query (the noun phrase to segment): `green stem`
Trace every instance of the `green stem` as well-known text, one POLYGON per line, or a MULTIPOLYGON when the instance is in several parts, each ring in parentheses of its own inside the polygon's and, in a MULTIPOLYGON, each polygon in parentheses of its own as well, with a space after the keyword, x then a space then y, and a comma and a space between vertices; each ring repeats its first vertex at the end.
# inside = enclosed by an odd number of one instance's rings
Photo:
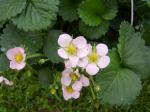
POLYGON ((27 59, 29 59, 39 57, 44 57, 44 55, 42 54, 34 54, 27 57, 27 59))
POLYGON ((90 87, 90 88, 92 95, 93 100, 97 99, 96 98, 91 84, 90 87))
POLYGON ((92 76, 90 76, 90 79, 92 83, 92 85, 90 85, 90 88, 92 95, 94 101, 96 98, 94 91, 92 87, 95 87, 95 83, 92 76))
POLYGON ((90 80, 91 80, 93 86, 95 86, 95 83, 92 76, 90 76, 90 80))
POLYGON ((69 103, 69 112, 72 112, 72 99, 69 103))

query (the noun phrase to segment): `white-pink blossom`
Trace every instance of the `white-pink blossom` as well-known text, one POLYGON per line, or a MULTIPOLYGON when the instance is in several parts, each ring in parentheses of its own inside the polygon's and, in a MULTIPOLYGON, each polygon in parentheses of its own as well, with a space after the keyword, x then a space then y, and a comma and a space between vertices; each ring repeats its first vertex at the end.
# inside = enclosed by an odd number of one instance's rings
POLYGON ((108 47, 104 44, 101 43, 99 44, 98 45, 93 47, 91 45, 87 45, 89 46, 89 52, 88 56, 83 58, 79 60, 78 65, 80 67, 85 68, 87 73, 90 75, 96 75, 99 71, 101 69, 105 68, 109 65, 110 61, 109 55, 108 57, 107 55, 108 51, 108 47))
POLYGON ((72 67, 76 67, 77 64, 79 59, 84 57, 87 56, 88 52, 88 48, 86 39, 82 36, 76 37, 78 38, 73 39, 72 36, 71 36, 67 34, 61 34, 58 39, 58 43, 60 47, 58 50, 58 55, 62 58, 66 60, 70 60, 69 61, 70 64, 68 64, 72 67))
POLYGON ((8 50, 6 54, 8 59, 10 60, 10 67, 11 69, 15 69, 20 70, 24 68, 26 64, 25 60, 26 58, 26 54, 24 49, 20 47, 14 47, 16 48, 12 48, 8 50))
POLYGON ((61 81, 62 85, 63 95, 65 100, 72 99, 70 98, 75 98, 75 99, 79 98, 81 89, 83 88, 81 87, 85 87, 89 86, 90 83, 88 78, 84 76, 85 75, 79 73, 78 69, 75 70, 75 71, 71 68, 66 68, 62 73, 61 81))
POLYGON ((63 96, 65 100, 68 100, 72 98, 77 99, 80 97, 80 91, 76 90, 71 86, 62 86, 63 96))
POLYGON ((4 83, 5 85, 12 86, 13 84, 13 82, 8 80, 8 79, 2 76, 0 76, 0 83, 4 83))

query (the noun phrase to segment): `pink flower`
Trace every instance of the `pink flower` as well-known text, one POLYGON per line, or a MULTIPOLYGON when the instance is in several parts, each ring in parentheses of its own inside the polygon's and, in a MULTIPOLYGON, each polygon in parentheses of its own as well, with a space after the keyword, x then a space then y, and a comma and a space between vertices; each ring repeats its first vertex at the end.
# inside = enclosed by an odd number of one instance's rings
POLYGON ((15 69, 20 70, 24 68, 26 64, 25 61, 26 56, 25 51, 23 48, 19 47, 14 47, 16 48, 9 49, 6 54, 8 59, 10 60, 10 67, 11 69, 15 69))
POLYGON ((72 83, 70 82, 75 82, 80 80, 80 75, 78 71, 79 70, 73 71, 73 69, 71 68, 67 68, 62 72, 62 76, 61 81, 62 85, 68 86, 72 83))
POLYGON ((77 87, 76 89, 76 87, 82 86, 81 85, 81 83, 78 83, 78 86, 76 85, 74 88, 74 84, 73 86, 63 86, 65 85, 62 86, 63 96, 65 100, 68 100, 72 98, 77 99, 80 97, 80 92, 77 87))
POLYGON ((90 75, 96 75, 99 71, 101 69, 105 68, 109 65, 110 61, 109 55, 108 57, 107 55, 108 51, 108 47, 104 44, 100 43, 102 44, 99 44, 96 46, 92 48, 91 44, 90 46, 89 44, 89 50, 90 48, 88 56, 79 60, 78 65, 80 67, 85 68, 87 73, 90 75))
POLYGON ((78 68, 76 71, 72 71, 74 70, 71 68, 66 68, 62 73, 62 77, 61 79, 63 94, 65 100, 71 99, 72 98, 76 99, 79 98, 81 89, 83 88, 81 87, 85 87, 89 86, 89 79, 83 75, 79 74, 78 68))
POLYGON ((79 58, 83 58, 83 57, 87 56, 88 52, 87 42, 85 38, 81 36, 78 37, 74 39, 69 35, 67 34, 62 34, 59 36, 58 43, 60 46, 60 48, 58 50, 58 55, 62 58, 66 60, 69 60, 70 61, 70 65, 73 67, 77 67, 76 66, 78 62, 79 58))
POLYGON ((0 83, 5 82, 3 83, 9 86, 12 86, 13 84, 13 82, 8 80, 8 79, 2 76, 0 76, 0 83))

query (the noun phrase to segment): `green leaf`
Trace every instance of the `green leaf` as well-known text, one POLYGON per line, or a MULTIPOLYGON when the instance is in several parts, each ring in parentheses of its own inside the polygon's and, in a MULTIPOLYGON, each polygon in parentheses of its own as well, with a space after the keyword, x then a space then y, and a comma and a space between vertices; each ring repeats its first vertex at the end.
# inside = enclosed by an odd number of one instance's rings
POLYGON ((110 20, 114 18, 117 12, 117 6, 113 3, 116 1, 112 1, 98 0, 86 0, 84 1, 83 1, 80 5, 78 9, 78 13, 80 17, 87 25, 92 26, 97 26, 103 23, 104 20, 110 20))
POLYGON ((47 88, 49 87, 52 80, 52 73, 48 67, 46 68, 42 68, 44 69, 39 70, 39 77, 38 75, 39 79, 40 83, 41 83, 42 87, 47 88))
POLYGON ((148 6, 150 9, 150 0, 146 0, 148 6))
POLYGON ((108 31, 109 27, 109 23, 106 21, 104 22, 98 26, 92 27, 87 25, 82 22, 80 22, 79 27, 79 29, 82 35, 86 36, 86 38, 91 39, 97 39, 103 36, 103 34, 104 36, 107 31, 108 31))
POLYGON ((59 47, 57 41, 59 36, 62 32, 59 30, 52 30, 52 32, 51 30, 46 38, 45 36, 44 45, 44 52, 47 57, 54 63, 62 62, 62 59, 58 56, 57 51, 59 47))
POLYGON ((119 56, 119 53, 118 53, 116 48, 113 48, 113 49, 109 51, 110 63, 108 66, 103 72, 113 70, 118 70, 121 66, 121 60, 119 56))
POLYGON ((77 10, 78 6, 81 1, 82 0, 61 0, 60 3, 59 11, 59 15, 63 17, 62 18, 66 21, 70 21, 71 22, 78 19, 78 15, 77 10))
POLYGON ((123 68, 119 68, 121 69, 108 71, 106 72, 102 72, 98 78, 97 76, 97 82, 100 86, 101 87, 100 98, 103 102, 108 103, 112 105, 118 105, 116 106, 124 105, 128 105, 132 103, 135 99, 137 95, 139 95, 141 88, 141 82, 137 75, 132 71, 128 69, 123 68))
POLYGON ((146 62, 145 68, 142 70, 143 74, 142 76, 144 76, 142 78, 144 79, 150 76, 150 72, 149 68, 150 64, 150 47, 147 47, 146 54, 146 56, 144 58, 146 62))
POLYGON ((115 0, 106 0, 107 5, 106 3, 107 7, 107 9, 106 9, 104 14, 101 16, 106 20, 112 20, 116 15, 118 11, 117 8, 117 4, 115 0))
POLYGON ((27 9, 24 9, 22 13, 17 16, 12 20, 15 25, 17 25, 17 27, 22 29, 26 31, 33 31, 42 29, 46 29, 48 26, 52 25, 52 23, 56 18, 56 14, 58 10, 57 4, 58 6, 59 2, 58 0, 30 0, 26 8, 27 9))
POLYGON ((5 23, 4 21, 0 21, 0 28, 2 28, 5 23))
POLYGON ((150 37, 149 39, 150 34, 150 30, 148 31, 146 31, 142 33, 142 37, 145 41, 145 44, 149 46, 150 46, 150 37))
POLYGON ((10 48, 17 47, 17 46, 24 47, 27 51, 27 53, 33 53, 39 50, 39 47, 40 49, 43 43, 41 42, 43 41, 39 33, 23 32, 25 31, 19 30, 14 26, 11 24, 9 24, 9 26, 8 24, 4 30, 4 34, 2 34, 0 38, 1 38, 0 45, 7 50, 10 48))
POLYGON ((118 51, 120 55, 122 63, 122 65, 135 71, 143 77, 148 73, 144 72, 148 70, 145 69, 148 69, 147 66, 145 58, 146 54, 146 49, 144 40, 142 39, 140 33, 136 33, 130 24, 126 22, 123 22, 120 27, 119 34, 120 34, 118 47, 118 51))
POLYGON ((9 67, 9 62, 6 56, 5 55, 1 55, 0 58, 0 72, 6 71, 9 67))
POLYGON ((108 103, 112 105, 116 105, 118 106, 123 105, 127 105, 132 103, 135 99, 137 95, 139 95, 141 88, 141 82, 139 78, 135 72, 129 69, 122 66, 121 64, 121 60, 117 51, 117 49, 112 49, 109 53, 110 58, 111 60, 110 64, 106 69, 102 70, 102 72, 96 76, 96 83, 101 87, 101 91, 99 93, 99 97, 104 103, 108 103))
POLYGON ((0 21, 4 21, 11 18, 12 17, 16 16, 17 14, 21 13, 21 11, 25 8, 26 2, 26 0, 0 0, 0 21))
POLYGON ((150 31, 150 19, 143 19, 142 24, 141 22, 142 29, 141 27, 142 31, 141 30, 142 33, 142 37, 145 41, 146 45, 148 45, 149 47, 150 43, 150 37, 149 39, 150 31))

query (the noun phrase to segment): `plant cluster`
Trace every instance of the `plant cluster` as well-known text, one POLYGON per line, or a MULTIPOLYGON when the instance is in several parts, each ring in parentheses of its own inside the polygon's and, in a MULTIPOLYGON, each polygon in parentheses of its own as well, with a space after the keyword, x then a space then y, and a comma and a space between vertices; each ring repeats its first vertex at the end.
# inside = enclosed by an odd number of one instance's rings
POLYGON ((84 111, 88 112, 103 111, 105 106, 107 112, 110 106, 120 107, 129 106, 141 100, 135 100, 140 94, 146 79, 148 81, 150 74, 150 46, 150 1, 148 0, 67 0, 0 0, 0 112, 31 112, 45 112, 49 111, 68 112, 79 112, 84 111))

